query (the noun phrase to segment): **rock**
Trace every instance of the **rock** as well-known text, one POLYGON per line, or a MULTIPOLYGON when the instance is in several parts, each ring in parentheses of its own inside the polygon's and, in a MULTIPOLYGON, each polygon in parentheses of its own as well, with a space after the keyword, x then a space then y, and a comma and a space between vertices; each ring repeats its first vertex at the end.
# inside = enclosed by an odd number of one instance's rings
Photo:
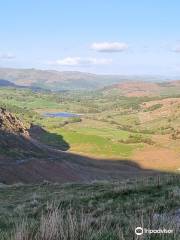
POLYGON ((0 108, 0 131, 5 131, 9 133, 20 134, 25 135, 23 136, 27 136, 29 135, 28 131, 25 127, 24 125, 16 116, 9 112, 4 108, 0 108))

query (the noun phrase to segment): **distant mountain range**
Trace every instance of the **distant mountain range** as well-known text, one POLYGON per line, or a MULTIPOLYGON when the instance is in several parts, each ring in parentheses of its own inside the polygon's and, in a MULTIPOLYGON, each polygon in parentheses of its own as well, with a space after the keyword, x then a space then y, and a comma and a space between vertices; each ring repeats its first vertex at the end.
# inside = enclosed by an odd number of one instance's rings
POLYGON ((8 87, 9 86, 14 87, 17 85, 7 80, 0 79, 0 87, 8 87))
MULTIPOLYGON (((161 76, 154 76, 146 75, 142 76, 138 76, 108 75, 99 75, 90 73, 86 73, 75 71, 61 71, 63 72, 52 70, 25 69, 1 68, 0 69, 0 79, 8 81, 12 84, 23 86, 36 88, 40 88, 59 91, 60 90, 90 90, 99 89, 111 85, 116 84, 127 81, 140 81, 150 81, 155 82, 159 81, 168 80, 168 79, 161 76)), ((8 86, 8 82, 7 83, 8 86)))
POLYGON ((167 95, 179 95, 180 93, 180 81, 176 80, 176 81, 154 82, 140 81, 127 81, 105 87, 105 88, 101 91, 105 93, 112 92, 118 93, 120 95, 131 97, 139 97, 148 96, 167 95))

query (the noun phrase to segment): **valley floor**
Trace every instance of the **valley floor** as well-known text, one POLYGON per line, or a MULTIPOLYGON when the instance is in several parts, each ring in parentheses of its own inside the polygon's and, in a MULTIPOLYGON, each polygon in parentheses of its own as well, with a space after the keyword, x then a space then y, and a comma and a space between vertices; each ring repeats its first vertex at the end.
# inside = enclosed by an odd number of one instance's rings
POLYGON ((0 120, 0 234, 0 240, 133 240, 138 239, 134 232, 135 228, 140 226, 152 229, 166 228, 174 230, 171 235, 161 234, 143 235, 141 239, 146 240, 178 240, 180 224, 180 177, 179 173, 180 165, 180 96, 167 96, 161 95, 155 96, 137 97, 121 96, 119 90, 111 92, 111 89, 92 92, 73 92, 57 93, 40 91, 34 92, 28 89, 2 88, 0 92, 0 105, 1 109, 0 120), (44 113, 60 112, 81 113, 80 117, 64 118, 45 117, 44 113))

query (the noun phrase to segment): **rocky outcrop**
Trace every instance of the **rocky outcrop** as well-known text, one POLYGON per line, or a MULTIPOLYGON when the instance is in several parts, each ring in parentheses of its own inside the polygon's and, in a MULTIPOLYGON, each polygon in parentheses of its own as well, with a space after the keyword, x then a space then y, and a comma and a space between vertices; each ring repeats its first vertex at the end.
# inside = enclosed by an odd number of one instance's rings
POLYGON ((0 131, 5 131, 9 133, 20 134, 27 136, 29 135, 27 129, 25 128, 23 124, 16 116, 9 112, 4 108, 0 108, 0 131))
POLYGON ((0 110, 0 157, 4 156, 7 157, 7 156, 13 159, 17 159, 18 158, 41 155, 41 149, 35 145, 32 141, 27 128, 24 125, 15 115, 9 112, 4 108, 1 107, 0 110))

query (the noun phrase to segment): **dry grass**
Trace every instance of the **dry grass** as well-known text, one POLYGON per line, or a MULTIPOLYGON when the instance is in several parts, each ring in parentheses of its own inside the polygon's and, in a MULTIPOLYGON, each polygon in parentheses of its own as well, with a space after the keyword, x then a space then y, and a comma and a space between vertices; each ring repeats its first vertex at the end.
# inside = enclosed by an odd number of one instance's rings
MULTIPOLYGON (((151 178, 134 179, 133 183, 128 181, 120 182, 116 182, 111 185, 108 182, 96 182, 86 186, 82 193, 82 185, 77 185, 76 195, 80 194, 79 198, 73 197, 74 199, 67 206, 64 201, 60 202, 57 199, 51 203, 48 202, 41 212, 40 216, 34 224, 25 215, 5 237, 0 239, 7 240, 95 240, 134 240, 138 239, 147 240, 179 240, 180 235, 179 231, 180 223, 180 208, 179 204, 180 196, 179 190, 180 176, 165 175, 151 178), (173 234, 143 234, 140 239, 135 235, 134 230, 138 225, 147 229, 173 229, 173 234), (91 193, 86 190, 86 188, 91 188, 91 193), (111 189, 106 189, 111 186, 111 189)), ((68 192, 71 188, 67 184, 68 192)))
MULTIPOLYGON (((4 229, 4 233, 0 234, 0 240, 132 240, 138 239, 147 240, 179 240, 180 214, 180 208, 179 203, 180 197, 179 188, 180 179, 178 175, 162 175, 162 176, 137 179, 112 183, 107 181, 101 182, 96 182, 89 184, 68 184, 64 186, 52 185, 43 186, 42 191, 46 195, 42 198, 40 186, 33 187, 33 192, 29 198, 23 195, 25 205, 24 210, 28 212, 22 212, 16 220, 14 225, 10 225, 9 230, 4 229), (134 231, 137 226, 141 226, 148 229, 173 229, 173 234, 143 234, 140 238, 136 238, 134 231), (51 198, 43 203, 44 198, 50 191, 51 198), (31 218, 34 212, 35 217, 31 218), (37 212, 39 204, 40 210, 37 212), (38 193, 34 193, 38 190, 38 193)), ((29 192, 31 188, 26 189, 25 186, 15 186, 15 192, 19 191, 18 188, 22 188, 23 192, 27 191, 29 192)), ((13 194, 13 187, 7 187, 11 189, 11 194, 13 194)))
MULTIPOLYGON (((163 216, 155 214, 154 209, 149 213, 148 218, 143 212, 139 213, 136 217, 129 218, 129 226, 128 224, 125 231, 117 221, 116 225, 112 216, 103 216, 99 219, 94 218, 92 214, 87 214, 82 211, 80 213, 75 211, 69 208, 67 212, 62 209, 55 208, 54 210, 49 211, 46 215, 42 214, 40 222, 38 227, 34 233, 28 228, 28 223, 23 220, 21 224, 17 226, 11 236, 11 240, 107 240, 121 240, 138 239, 135 237, 134 230, 137 226, 141 226, 150 229, 164 229, 165 223, 168 229, 173 229, 174 233, 172 235, 166 234, 154 235, 154 237, 146 234, 139 239, 155 239, 170 240, 170 239, 177 240, 179 236, 179 225, 173 221, 169 216, 163 216)), ((125 218, 129 217, 124 215, 125 218)))

